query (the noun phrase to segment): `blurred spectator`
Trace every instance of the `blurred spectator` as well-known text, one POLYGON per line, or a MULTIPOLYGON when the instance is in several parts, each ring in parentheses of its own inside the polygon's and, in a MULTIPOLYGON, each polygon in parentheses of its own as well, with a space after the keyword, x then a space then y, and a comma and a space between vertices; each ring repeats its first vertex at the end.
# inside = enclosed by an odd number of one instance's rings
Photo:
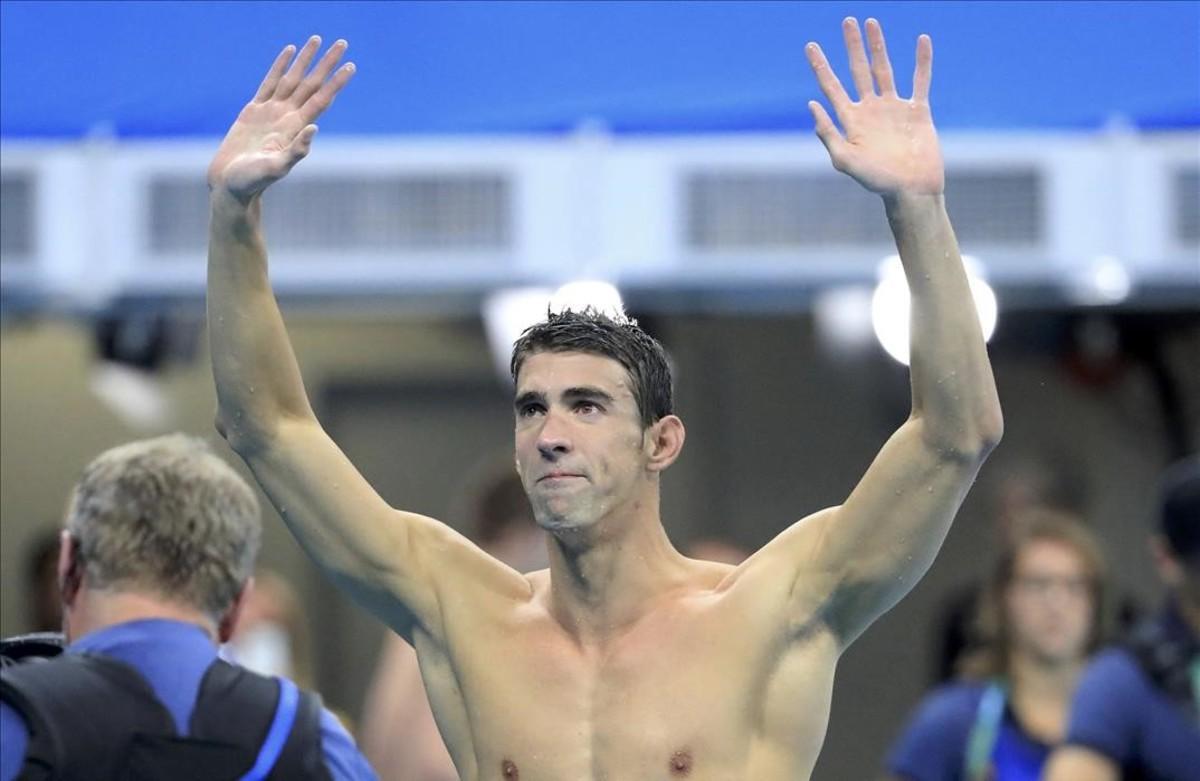
POLYGON ((62 630, 61 600, 57 579, 57 564, 59 548, 59 535, 57 529, 49 529, 37 535, 27 550, 25 566, 27 601, 26 632, 58 632, 62 630))
POLYGON ((1155 781, 1183 781, 1200 777, 1200 457, 1193 457, 1172 467, 1163 478, 1159 511, 1160 530, 1151 543, 1159 574, 1167 589, 1167 597, 1159 613, 1143 622, 1121 645, 1103 652, 1086 670, 1075 695, 1065 746, 1056 751, 1047 771, 1046 781, 1114 781, 1119 778, 1155 781))
POLYGON ((0 781, 21 777, 72 779, 281 779, 374 778, 352 740, 312 694, 300 692, 292 681, 261 676, 217 659, 217 643, 230 638, 245 599, 261 536, 258 504, 250 487, 199 439, 174 435, 129 444, 106 451, 89 464, 72 492, 57 563, 68 649, 54 659, 6 666, 0 674, 0 781))
MULTIPOLYGON (((997 545, 1004 546, 1011 543, 1015 520, 1031 507, 1043 507, 1070 513, 1082 513, 1085 493, 1084 483, 1077 471, 1064 465, 1076 464, 1073 458, 1056 459, 1028 455, 998 466, 992 473, 999 476, 992 492, 989 516, 992 526, 991 532, 997 545)), ((983 584, 973 582, 951 593, 940 610, 937 626, 938 647, 933 674, 934 683, 953 680, 960 658, 978 642, 972 637, 974 619, 983 584)))
MULTIPOLYGON (((1000 476, 992 491, 990 516, 995 543, 1001 547, 1010 544, 1020 520, 1030 508, 1045 508, 1084 517, 1087 489, 1076 458, 1049 455, 1031 456, 1026 454, 999 466, 1000 476)), ((973 636, 973 623, 983 588, 982 583, 974 582, 953 591, 943 604, 936 621, 937 648, 932 673, 932 682, 939 683, 953 680, 962 657, 978 644, 979 640, 973 636)), ((1130 599, 1117 596, 1116 601, 1117 626, 1130 627, 1136 619, 1137 609, 1130 599)))
MULTIPOLYGON (((416 654, 412 647, 396 634, 388 632, 378 666, 368 690, 360 729, 364 752, 383 781, 456 781, 459 777, 437 728, 421 678, 416 654)), ((478 493, 473 511, 474 521, 471 537, 484 549, 519 572, 527 572, 548 566, 545 534, 533 521, 533 514, 520 479, 509 467, 505 473, 492 479, 478 493)))
POLYGON ((279 574, 261 567, 256 573, 253 584, 244 601, 240 617, 232 637, 222 650, 223 657, 258 673, 292 678, 300 687, 311 688, 314 683, 309 628, 297 595, 290 583, 279 574))
POLYGON ((1034 509, 1015 520, 1011 536, 986 585, 977 619, 981 644, 962 661, 962 680, 940 687, 924 699, 891 752, 887 764, 892 777, 909 781, 1035 781, 1054 744, 1064 738, 1071 695, 1089 654, 1101 644, 1105 633, 1108 596, 1105 566, 1098 544, 1077 518, 1050 510, 1034 509))

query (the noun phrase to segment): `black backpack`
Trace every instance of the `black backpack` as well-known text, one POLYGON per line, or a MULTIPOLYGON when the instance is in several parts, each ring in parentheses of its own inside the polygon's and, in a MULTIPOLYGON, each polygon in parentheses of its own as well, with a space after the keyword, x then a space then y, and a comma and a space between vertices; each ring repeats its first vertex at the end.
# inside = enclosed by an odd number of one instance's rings
POLYGON ((238 779, 330 779, 321 748, 319 720, 322 706, 317 695, 299 691, 291 681, 259 675, 217 659, 204 674, 187 736, 177 734, 173 717, 138 670, 115 659, 93 654, 64 654, 51 660, 34 659, 0 669, 0 697, 27 720, 30 736, 20 779, 119 779, 123 781, 218 781, 238 779))

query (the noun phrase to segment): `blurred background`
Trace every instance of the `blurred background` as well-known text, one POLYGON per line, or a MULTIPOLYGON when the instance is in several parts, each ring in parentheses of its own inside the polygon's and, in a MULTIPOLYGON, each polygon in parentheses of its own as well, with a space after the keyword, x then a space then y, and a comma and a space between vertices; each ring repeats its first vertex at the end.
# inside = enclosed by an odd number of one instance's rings
MULTIPOLYGON (((978 575, 996 543, 998 521, 1020 503, 1045 502, 1078 510, 1101 536, 1124 594, 1149 606, 1157 594, 1146 544, 1155 476, 1165 464, 1200 447, 1200 4, 1192 2, 814 3, 76 3, 4 1, 0 6, 0 633, 24 631, 30 624, 29 551, 59 522, 66 494, 84 464, 107 446, 174 429, 215 437, 215 403, 203 330, 208 158, 278 50, 311 34, 347 39, 359 72, 323 120, 312 155, 265 198, 273 278, 316 410, 330 433, 389 502, 463 525, 468 487, 510 457, 512 424, 505 364, 512 330, 570 281, 612 284, 631 313, 666 346, 676 366, 678 408, 689 429, 688 448, 664 482, 664 522, 677 545, 712 537, 754 549, 806 513, 842 500, 909 408, 906 368, 883 347, 904 337, 888 297, 890 237, 879 200, 831 170, 804 103, 820 96, 801 49, 815 39, 848 83, 838 22, 847 14, 882 20, 902 94, 910 89, 916 35, 934 37, 933 108, 947 163, 947 205, 984 300, 996 301, 990 348, 1006 416, 1006 438, 982 472, 931 572, 913 593, 854 644, 839 667, 831 725, 815 778, 866 778, 878 772, 887 743, 936 672, 939 614, 949 596, 978 575)), ((384 632, 320 577, 267 506, 263 562, 292 582, 310 625, 315 682, 328 702, 357 715, 384 632)))

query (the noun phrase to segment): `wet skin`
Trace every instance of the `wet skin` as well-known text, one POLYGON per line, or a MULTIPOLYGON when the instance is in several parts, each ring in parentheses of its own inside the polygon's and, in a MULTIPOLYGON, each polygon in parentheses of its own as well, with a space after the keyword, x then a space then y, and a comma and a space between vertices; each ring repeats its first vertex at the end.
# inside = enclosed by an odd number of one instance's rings
MULTIPOLYGON (((686 559, 669 544, 660 519, 658 481, 684 444, 682 422, 670 415, 643 427, 623 369, 609 359, 570 353, 532 355, 517 377, 516 462, 540 524, 552 534, 549 570, 520 575, 434 519, 389 507, 321 428, 308 401, 269 282, 260 195, 309 153, 319 117, 354 74, 353 64, 338 66, 347 44, 339 40, 318 60, 319 38, 283 50, 221 144, 209 168, 211 203, 207 322, 218 398, 217 428, 247 464, 289 528, 327 576, 360 605, 414 644, 435 715, 462 779, 569 779, 804 779, 811 774, 826 728, 837 655, 907 592, 930 566, 969 485, 1004 428, 994 382, 942 195, 943 169, 928 104, 932 51, 928 37, 919 39, 912 100, 897 96, 879 25, 868 22, 869 61, 858 22, 847 18, 843 30, 859 100, 851 100, 815 43, 804 49, 842 130, 817 102, 810 103, 817 133, 837 168, 882 197, 912 293, 913 413, 888 440, 844 503, 797 521, 738 567, 686 559)), ((740 518, 717 518, 712 521, 734 529, 740 518)))

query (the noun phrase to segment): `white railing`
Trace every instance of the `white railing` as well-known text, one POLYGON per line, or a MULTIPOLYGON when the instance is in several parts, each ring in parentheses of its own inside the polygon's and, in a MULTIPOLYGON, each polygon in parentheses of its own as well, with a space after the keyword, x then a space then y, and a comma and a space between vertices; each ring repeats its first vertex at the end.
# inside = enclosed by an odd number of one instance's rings
MULTIPOLYGON (((507 285, 558 282, 578 276, 601 277, 644 290, 702 290, 809 289, 839 282, 873 280, 879 260, 892 249, 878 240, 827 245, 699 247, 687 237, 687 182, 697 174, 827 174, 831 170, 822 146, 809 136, 611 137, 598 128, 561 138, 373 139, 326 138, 280 188, 333 177, 344 183, 388 178, 486 175, 503 180, 504 240, 486 247, 454 248, 453 239, 432 250, 401 246, 338 249, 275 248, 272 258, 273 283, 280 295, 379 296, 440 293, 473 295, 507 285)), ((1037 175, 1040 232, 1024 243, 964 243, 964 250, 978 258, 995 284, 1017 286, 1071 286, 1101 258, 1115 258, 1139 287, 1194 286, 1200 297, 1200 246, 1179 236, 1174 177, 1200 166, 1200 132, 1144 135, 1119 128, 1096 134, 943 134, 943 146, 951 183, 956 172, 1031 170, 1037 175)), ((0 262, 0 278, 6 303, 19 299, 42 306, 97 310, 122 297, 202 295, 204 278, 204 216, 187 219, 194 238, 181 249, 156 252, 150 239, 151 183, 165 177, 194 182, 196 212, 205 211, 203 175, 216 142, 118 142, 103 138, 71 144, 5 142, 0 148, 0 166, 6 181, 25 176, 31 184, 32 250, 8 249, 0 262)), ((287 231, 288 214, 271 218, 268 192, 268 231, 287 231)))

